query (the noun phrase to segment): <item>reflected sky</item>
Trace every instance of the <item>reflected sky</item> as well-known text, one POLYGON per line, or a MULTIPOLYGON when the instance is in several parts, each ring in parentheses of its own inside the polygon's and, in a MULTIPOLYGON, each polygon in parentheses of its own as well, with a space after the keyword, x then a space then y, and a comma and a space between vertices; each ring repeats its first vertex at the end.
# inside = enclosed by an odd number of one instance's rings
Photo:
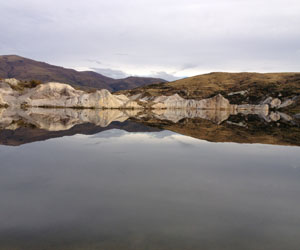
POLYGON ((257 144, 211 143, 167 131, 147 133, 131 133, 121 130, 113 129, 92 135, 76 135, 27 144, 18 147, 0 146, 0 194, 1 198, 0 215, 0 249, 210 249, 298 249, 300 242, 300 201, 299 197, 300 185, 300 147, 276 146, 257 144))

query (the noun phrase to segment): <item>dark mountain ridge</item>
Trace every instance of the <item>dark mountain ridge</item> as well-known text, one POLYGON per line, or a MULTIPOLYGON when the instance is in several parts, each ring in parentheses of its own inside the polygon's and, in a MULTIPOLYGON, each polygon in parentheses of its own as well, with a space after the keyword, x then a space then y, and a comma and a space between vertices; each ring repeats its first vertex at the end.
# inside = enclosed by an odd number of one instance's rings
POLYGON ((43 82, 48 82, 53 81, 65 83, 72 85, 72 86, 82 88, 107 89, 111 91, 124 90, 157 83, 166 82, 165 80, 157 78, 143 77, 129 77, 122 79, 115 79, 107 77, 93 71, 78 71, 37 61, 19 56, 15 55, 4 55, 0 57, 0 78, 14 78, 25 81, 36 80, 43 82))

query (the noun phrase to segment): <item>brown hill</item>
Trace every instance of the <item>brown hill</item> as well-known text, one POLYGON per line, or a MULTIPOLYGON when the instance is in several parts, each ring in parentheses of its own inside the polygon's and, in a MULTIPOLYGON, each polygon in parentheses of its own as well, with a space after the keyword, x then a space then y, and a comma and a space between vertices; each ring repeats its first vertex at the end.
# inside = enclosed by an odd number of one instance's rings
POLYGON ((133 94, 142 93, 145 95, 157 96, 162 95, 172 95, 176 93, 185 98, 196 99, 201 99, 210 97, 220 93, 234 103, 242 104, 243 103, 256 103, 267 96, 280 97, 285 98, 300 95, 300 73, 226 73, 219 72, 201 75, 200 75, 179 80, 173 82, 169 82, 146 86, 122 92, 133 94), (247 91, 242 94, 231 94, 239 91, 247 91))
POLYGON ((105 88, 112 91, 122 90, 161 82, 166 82, 162 79, 142 77, 130 77, 123 79, 113 79, 92 71, 85 71, 81 72, 74 70, 52 65, 42 62, 37 61, 14 55, 5 55, 0 57, 0 78, 16 78, 20 80, 30 81, 31 80, 38 80, 44 82, 55 81, 69 84, 75 87, 96 88, 98 89, 105 88))
POLYGON ((135 77, 131 76, 123 79, 117 79, 110 85, 115 91, 120 90, 127 90, 132 89, 137 87, 137 82, 139 87, 145 86, 151 84, 155 84, 163 82, 167 82, 165 80, 156 78, 144 77, 135 77))

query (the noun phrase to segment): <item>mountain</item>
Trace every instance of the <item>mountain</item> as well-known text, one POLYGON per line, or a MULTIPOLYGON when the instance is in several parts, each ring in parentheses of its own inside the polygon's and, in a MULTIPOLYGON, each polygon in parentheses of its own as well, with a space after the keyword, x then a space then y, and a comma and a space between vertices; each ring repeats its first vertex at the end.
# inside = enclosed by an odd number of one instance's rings
POLYGON ((75 87, 100 89, 104 88, 113 91, 121 90, 143 86, 149 84, 164 82, 166 82, 165 80, 156 78, 140 77, 130 77, 123 79, 113 79, 92 71, 85 71, 81 72, 74 70, 52 65, 42 62, 37 61, 14 55, 4 55, 0 57, 0 78, 14 78, 27 81, 34 80, 38 80, 44 82, 54 81, 58 82, 67 83, 75 87))

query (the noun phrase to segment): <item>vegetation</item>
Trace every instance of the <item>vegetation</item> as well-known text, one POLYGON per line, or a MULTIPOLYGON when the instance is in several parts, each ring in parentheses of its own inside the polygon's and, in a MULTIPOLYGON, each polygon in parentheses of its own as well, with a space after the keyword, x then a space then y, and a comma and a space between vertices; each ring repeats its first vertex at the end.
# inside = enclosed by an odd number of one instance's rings
POLYGON ((201 99, 211 97, 217 94, 221 94, 225 97, 229 99, 232 104, 252 103, 256 104, 267 96, 286 98, 292 97, 300 94, 300 73, 270 73, 266 74, 254 73, 224 73, 218 72, 208 74, 200 75, 179 80, 172 82, 163 83, 150 85, 125 91, 121 91, 118 93, 133 94, 143 93, 141 94, 146 95, 156 96, 163 95, 172 95, 176 93, 184 98, 197 99, 201 99), (232 92, 246 91, 244 95, 240 94, 228 95, 232 92))
POLYGON ((34 88, 41 84, 42 84, 42 82, 37 80, 32 80, 28 81, 21 81, 17 84, 16 85, 14 84, 8 84, 12 87, 11 88, 17 91, 22 91, 27 88, 34 88))

